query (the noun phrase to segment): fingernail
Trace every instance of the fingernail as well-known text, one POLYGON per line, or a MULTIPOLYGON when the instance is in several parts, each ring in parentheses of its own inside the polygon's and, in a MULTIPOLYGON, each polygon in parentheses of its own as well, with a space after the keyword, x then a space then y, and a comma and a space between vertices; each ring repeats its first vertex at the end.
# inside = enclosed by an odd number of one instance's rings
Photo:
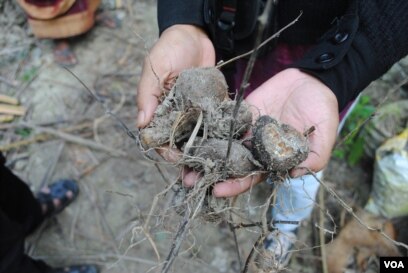
POLYGON ((137 126, 140 127, 144 124, 145 118, 145 112, 142 110, 138 112, 137 119, 137 126))

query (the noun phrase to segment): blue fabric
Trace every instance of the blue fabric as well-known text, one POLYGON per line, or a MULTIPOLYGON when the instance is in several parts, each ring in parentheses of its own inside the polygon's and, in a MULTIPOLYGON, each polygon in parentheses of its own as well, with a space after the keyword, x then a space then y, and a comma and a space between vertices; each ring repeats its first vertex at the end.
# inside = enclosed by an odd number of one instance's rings
MULTIPOLYGON (((312 212, 320 183, 311 175, 306 175, 301 177, 293 179, 288 179, 277 186, 277 195, 276 204, 273 208, 272 213, 273 220, 288 221, 302 221, 308 218, 312 212)), ((290 224, 276 224, 275 227, 283 232, 293 232, 300 225, 290 224)), ((320 179, 322 175, 322 171, 315 175, 320 179)))

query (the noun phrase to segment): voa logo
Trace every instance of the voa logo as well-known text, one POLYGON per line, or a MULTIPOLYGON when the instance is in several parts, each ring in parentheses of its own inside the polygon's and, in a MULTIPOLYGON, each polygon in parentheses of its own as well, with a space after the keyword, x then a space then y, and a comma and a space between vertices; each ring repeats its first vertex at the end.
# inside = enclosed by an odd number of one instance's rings
POLYGON ((404 265, 402 261, 383 261, 384 263, 385 268, 400 269, 404 268, 404 265))

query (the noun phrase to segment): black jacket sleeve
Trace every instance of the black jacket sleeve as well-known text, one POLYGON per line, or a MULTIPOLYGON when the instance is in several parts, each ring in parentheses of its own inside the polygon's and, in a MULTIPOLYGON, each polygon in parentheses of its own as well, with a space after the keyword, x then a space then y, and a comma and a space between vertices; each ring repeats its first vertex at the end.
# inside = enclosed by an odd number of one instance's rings
POLYGON ((158 0, 158 22, 160 34, 167 28, 173 25, 178 24, 187 24, 199 26, 204 27, 203 9, 204 5, 204 0, 158 0))
POLYGON ((361 0, 354 2, 345 15, 337 20, 332 28, 322 37, 317 45, 307 53, 303 59, 293 65, 321 80, 334 92, 338 100, 340 110, 344 109, 348 102, 355 98, 368 84, 382 75, 396 62, 408 54, 408 20, 406 16, 408 12, 408 0, 361 0))
MULTIPOLYGON (((291 66, 297 68, 318 78, 334 92, 338 100, 340 110, 344 109, 348 102, 354 99, 368 84, 382 75, 396 62, 408 54, 408 20, 406 16, 408 12, 408 0, 351 0, 349 6, 344 15, 334 20, 331 28, 320 38, 312 49, 299 61, 291 66)), ((158 0, 158 18, 160 33, 168 27, 175 24, 191 24, 206 28, 203 16, 204 0, 158 0)), ((316 0, 308 2, 311 9, 320 2, 316 0)), ((315 20, 319 20, 317 13, 315 20)))

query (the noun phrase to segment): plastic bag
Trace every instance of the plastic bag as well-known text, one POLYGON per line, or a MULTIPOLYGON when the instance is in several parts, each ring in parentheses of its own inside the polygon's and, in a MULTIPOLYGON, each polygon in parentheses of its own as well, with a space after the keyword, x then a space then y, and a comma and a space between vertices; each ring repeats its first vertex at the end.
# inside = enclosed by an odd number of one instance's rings
POLYGON ((364 137, 364 150, 366 155, 370 158, 374 158, 377 148, 386 140, 402 132, 408 125, 408 100, 401 100, 399 101, 390 103, 385 105, 378 109, 376 115, 368 123, 364 128, 362 134, 363 139, 364 137))
POLYGON ((370 212, 374 214, 389 218, 404 216, 408 215, 408 127, 401 134, 386 141, 376 152, 376 159, 374 170, 373 186, 369 201, 366 206, 366 209, 370 212))

